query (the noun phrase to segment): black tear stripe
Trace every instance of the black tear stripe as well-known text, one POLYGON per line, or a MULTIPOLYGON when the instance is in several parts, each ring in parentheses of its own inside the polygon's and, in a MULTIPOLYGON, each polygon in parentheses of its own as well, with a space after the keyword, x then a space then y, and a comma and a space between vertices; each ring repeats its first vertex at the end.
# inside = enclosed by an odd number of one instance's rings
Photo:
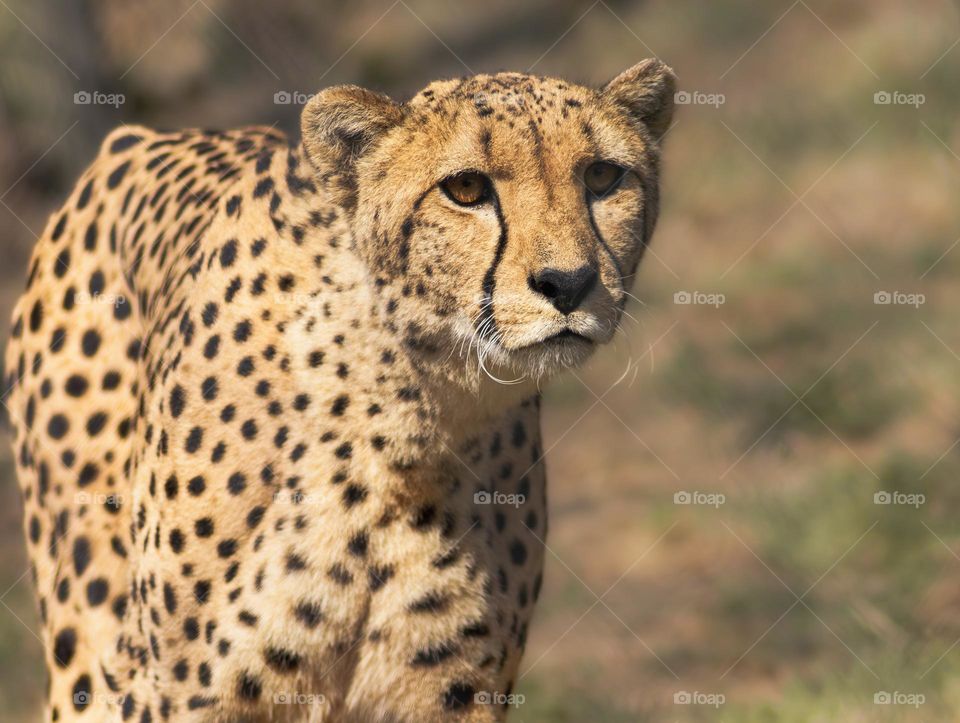
MULTIPOLYGON (((600 232, 595 220, 591 200, 591 193, 588 188, 585 193, 585 202, 587 206, 591 227, 597 239, 607 254, 614 266, 621 281, 624 277, 622 267, 600 232)), ((646 241, 640 240, 644 249, 646 246, 646 241)))
POLYGON ((496 334, 497 328, 492 305, 496 282, 495 278, 497 270, 504 256, 508 238, 508 228, 500 204, 499 198, 495 190, 492 190, 492 198, 495 212, 500 229, 500 233, 492 262, 484 277, 482 285, 482 308, 475 326, 478 332, 488 321, 490 325, 488 332, 491 336, 496 334))

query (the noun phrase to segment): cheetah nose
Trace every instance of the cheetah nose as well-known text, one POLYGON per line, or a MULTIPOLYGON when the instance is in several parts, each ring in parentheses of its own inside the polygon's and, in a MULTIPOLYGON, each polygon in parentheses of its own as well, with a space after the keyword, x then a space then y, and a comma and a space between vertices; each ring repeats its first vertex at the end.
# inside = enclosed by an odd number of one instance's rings
POLYGON ((577 308, 596 283, 598 276, 597 270, 592 266, 588 264, 571 271, 566 271, 548 267, 530 275, 528 282, 531 289, 535 292, 547 298, 557 310, 564 314, 569 314, 577 308))

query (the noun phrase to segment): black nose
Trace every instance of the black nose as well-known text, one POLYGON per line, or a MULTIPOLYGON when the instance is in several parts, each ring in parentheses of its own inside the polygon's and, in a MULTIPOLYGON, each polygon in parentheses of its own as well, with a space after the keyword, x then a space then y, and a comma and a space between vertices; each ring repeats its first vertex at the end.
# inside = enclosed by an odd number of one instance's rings
POLYGON ((573 271, 563 271, 552 268, 545 268, 529 277, 529 285, 536 292, 550 300, 555 308, 562 313, 568 314, 577 308, 581 302, 595 285, 598 275, 596 269, 589 265, 585 265, 573 271))

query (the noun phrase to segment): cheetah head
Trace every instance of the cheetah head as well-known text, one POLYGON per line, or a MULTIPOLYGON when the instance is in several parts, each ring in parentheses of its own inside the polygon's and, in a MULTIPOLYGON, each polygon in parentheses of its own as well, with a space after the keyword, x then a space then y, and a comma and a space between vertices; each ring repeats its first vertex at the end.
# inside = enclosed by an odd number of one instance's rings
POLYGON ((431 348, 476 355, 483 367, 505 377, 538 377, 585 360, 597 346, 611 340, 621 319, 629 285, 652 234, 657 215, 660 142, 672 118, 675 79, 671 70, 659 61, 647 59, 598 89, 523 74, 505 73, 432 83, 405 104, 354 86, 333 87, 317 94, 303 111, 303 147, 321 181, 351 218, 356 251, 369 269, 388 325, 406 337, 412 349, 428 338, 431 348))

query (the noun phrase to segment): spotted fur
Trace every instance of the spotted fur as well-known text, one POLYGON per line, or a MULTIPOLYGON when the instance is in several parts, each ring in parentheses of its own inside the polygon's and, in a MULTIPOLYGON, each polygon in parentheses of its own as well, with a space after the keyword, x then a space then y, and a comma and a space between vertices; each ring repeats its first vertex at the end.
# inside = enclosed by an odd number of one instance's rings
POLYGON ((7 360, 9 398, 29 549, 40 607, 49 684, 48 721, 500 721, 509 708, 486 700, 511 693, 540 589, 546 521, 543 459, 538 426, 540 378, 582 360, 615 332, 630 279, 653 230, 657 209, 659 141, 670 119, 674 77, 664 65, 647 60, 597 91, 557 80, 510 73, 434 83, 405 104, 353 87, 328 88, 306 106, 299 146, 270 130, 160 132, 125 126, 110 135, 62 208, 52 216, 30 262, 26 289, 16 307, 7 360), (595 277, 574 308, 561 308, 533 279, 545 268, 561 273, 584 267, 595 277), (466 169, 488 176, 493 196, 479 207, 460 207, 437 184, 466 169), (594 199, 581 182, 586 163, 612 160, 626 170, 613 193, 594 199))

